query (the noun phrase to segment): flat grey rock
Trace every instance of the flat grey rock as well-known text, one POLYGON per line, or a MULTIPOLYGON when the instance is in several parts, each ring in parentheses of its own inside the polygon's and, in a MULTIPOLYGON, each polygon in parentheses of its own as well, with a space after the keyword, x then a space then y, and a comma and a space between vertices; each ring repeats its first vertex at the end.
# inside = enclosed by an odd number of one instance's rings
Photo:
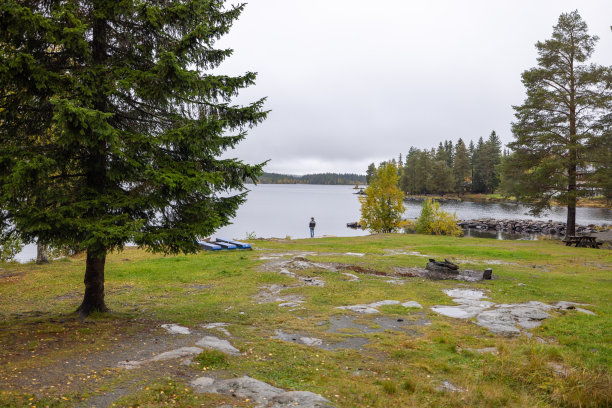
MULTIPOLYGON (((476 316, 476 324, 486 328, 494 333, 506 336, 515 336, 521 334, 521 329, 532 329, 541 325, 543 320, 550 317, 550 310, 565 310, 574 309, 588 313, 594 313, 584 309, 577 308, 578 303, 562 301, 552 305, 537 301, 533 301, 517 304, 496 304, 482 299, 486 297, 485 292, 469 289, 452 289, 443 291, 450 296, 459 306, 452 306, 438 305, 431 308, 434 312, 450 317, 468 319, 476 316)), ((532 335, 526 331, 525 335, 532 335)))
POLYGON ((167 351, 152 357, 148 359, 129 361, 123 361, 118 363, 118 367, 128 369, 133 369, 152 362, 163 361, 196 355, 201 353, 203 349, 199 347, 184 347, 173 350, 167 351))
POLYGON ((380 313, 377 309, 370 307, 366 305, 354 305, 352 306, 346 306, 336 307, 339 309, 349 310, 353 311, 357 313, 368 314, 373 314, 380 313))
POLYGON ((489 347, 480 349, 471 348, 467 348, 463 349, 465 350, 481 354, 491 353, 492 354, 498 354, 497 348, 495 347, 489 347))
POLYGON ((440 386, 436 388, 438 391, 445 392, 462 392, 466 391, 463 388, 456 386, 448 381, 444 380, 440 386))
POLYGON ((288 407, 311 408, 321 408, 332 407, 330 401, 319 395, 306 391, 291 391, 282 393, 271 398, 268 408, 283 408, 288 407))
POLYGON ((322 340, 317 338, 299 335, 300 334, 292 334, 286 333, 281 330, 276 330, 276 335, 271 338, 273 338, 289 342, 297 343, 309 346, 321 346, 324 342, 322 340))
POLYGON ((228 323, 220 322, 214 322, 216 323, 211 323, 203 325, 201 325, 202 328, 210 330, 216 330, 222 333, 228 337, 231 337, 231 333, 224 327, 226 327, 230 325, 228 323))
POLYGON ((189 334, 191 333, 189 328, 185 327, 175 324, 162 324, 161 327, 165 329, 168 333, 175 334, 189 334))
POLYGON ((349 273, 342 273, 342 275, 349 277, 349 281, 352 282, 359 281, 359 277, 353 274, 349 273))
POLYGON ((199 347, 183 347, 181 348, 165 352, 155 356, 149 359, 149 361, 162 361, 200 354, 203 350, 199 347))
POLYGON ((302 391, 286 391, 250 377, 246 376, 238 378, 225 380, 218 380, 208 377, 202 377, 194 380, 190 383, 197 393, 215 393, 251 399, 262 407, 269 408, 287 408, 291 407, 312 408, 333 408, 329 401, 321 396, 310 392, 302 391))
POLYGON ((395 305, 413 304, 413 306, 403 306, 408 308, 417 307, 422 307, 418 303, 414 302, 406 302, 403 304, 399 301, 393 300, 385 300, 381 301, 375 302, 368 304, 360 304, 356 305, 344 306, 337 307, 337 309, 349 310, 353 311, 357 313, 366 314, 373 314, 380 313, 378 309, 379 307, 389 305, 395 305))
POLYGON ((439 314, 450 317, 457 318, 465 319, 473 317, 485 310, 485 307, 474 307, 466 305, 461 305, 459 306, 435 306, 431 307, 431 310, 439 314))
POLYGON ((577 307, 576 306, 576 311, 578 311, 578 312, 594 316, 598 315, 597 314, 589 310, 577 307))
POLYGON ((287 302, 278 304, 279 307, 288 307, 292 308, 295 307, 299 307, 305 302, 303 301, 297 301, 293 302, 287 302))
POLYGON ((402 306, 406 308, 417 308, 422 309, 423 307, 421 304, 415 301, 410 301, 402 303, 402 306))
POLYGON ((240 355, 240 351, 233 346, 231 344, 229 341, 212 336, 205 336, 196 343, 196 345, 204 348, 217 350, 227 354, 234 355, 240 355))

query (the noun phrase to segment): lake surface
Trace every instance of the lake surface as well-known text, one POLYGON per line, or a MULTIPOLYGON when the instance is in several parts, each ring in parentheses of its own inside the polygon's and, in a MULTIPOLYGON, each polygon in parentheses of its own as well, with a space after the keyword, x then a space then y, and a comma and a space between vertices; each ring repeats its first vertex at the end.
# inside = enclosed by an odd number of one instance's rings
MULTIPOLYGON (((296 185, 284 185, 262 184, 248 186, 250 190, 246 203, 241 206, 232 224, 217 231, 212 237, 245 239, 248 234, 266 238, 275 237, 308 238, 309 234, 308 224, 312 216, 317 222, 314 236, 353 236, 368 235, 367 231, 346 228, 346 223, 358 221, 360 217, 360 204, 352 186, 296 185)), ((456 213, 459 219, 491 218, 500 219, 536 219, 566 222, 566 208, 555 208, 540 217, 529 216, 527 207, 516 204, 458 202, 460 203, 445 203, 440 206, 445 210, 456 213)), ((577 224, 612 224, 612 210, 598 208, 577 208, 577 224)), ((420 203, 411 202, 406 204, 405 217, 409 219, 417 218, 421 208, 420 203)), ((35 245, 28 245, 17 258, 21 261, 26 261, 36 257, 35 245)), ((510 235, 491 234, 483 235, 473 232, 471 236, 489 236, 500 239, 513 239, 510 235)))

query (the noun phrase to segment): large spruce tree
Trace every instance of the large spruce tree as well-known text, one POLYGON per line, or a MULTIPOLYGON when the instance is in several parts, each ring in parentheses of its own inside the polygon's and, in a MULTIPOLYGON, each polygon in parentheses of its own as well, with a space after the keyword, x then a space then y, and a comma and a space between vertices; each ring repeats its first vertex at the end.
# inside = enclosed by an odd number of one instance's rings
POLYGON ((567 235, 575 235, 576 205, 577 199, 586 192, 579 182, 579 172, 589 173, 588 147, 600 145, 596 141, 602 137, 606 128, 603 118, 612 110, 612 72, 610 68, 586 63, 593 53, 598 37, 588 34, 587 25, 575 10, 560 16, 551 39, 536 44, 538 55, 538 66, 522 73, 522 81, 526 89, 527 97, 523 104, 515 107, 517 121, 513 125, 513 133, 516 140, 508 145, 515 152, 504 160, 504 174, 506 192, 531 205, 533 211, 537 213, 550 206, 552 199, 567 206, 567 235))
POLYGON ((257 179, 262 165, 248 165, 239 160, 218 157, 245 137, 245 129, 264 120, 263 99, 246 106, 231 106, 231 98, 255 81, 254 72, 232 77, 210 72, 231 55, 231 49, 215 49, 215 41, 228 31, 245 6, 226 6, 223 0, 79 1, 4 0, 0 5, 0 192, 5 222, 15 226, 24 239, 86 250, 85 293, 79 310, 82 315, 107 310, 104 298, 104 270, 106 254, 131 242, 165 253, 196 252, 198 239, 227 224, 245 198, 243 182, 257 179))

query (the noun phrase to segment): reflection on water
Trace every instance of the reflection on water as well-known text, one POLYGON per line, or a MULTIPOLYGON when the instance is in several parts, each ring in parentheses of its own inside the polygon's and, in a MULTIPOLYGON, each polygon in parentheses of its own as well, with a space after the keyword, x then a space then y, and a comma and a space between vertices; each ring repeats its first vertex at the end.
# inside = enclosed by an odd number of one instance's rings
MULTIPOLYGON (((219 230, 213 236, 240 239, 245 239, 248 233, 263 238, 275 237, 308 238, 309 234, 308 224, 311 216, 317 221, 315 236, 319 237, 324 235, 350 237, 369 234, 365 231, 347 228, 345 224, 360 220, 360 204, 352 186, 296 185, 273 185, 248 186, 251 190, 244 205, 240 207, 232 224, 219 230)), ((562 208, 555 208, 540 217, 535 217, 528 214, 528 208, 518 204, 459 202, 450 202, 440 205, 446 211, 456 213, 459 219, 465 220, 481 218, 510 219, 536 219, 566 222, 566 210, 562 208)), ((598 208, 577 208, 577 224, 612 224, 612 210, 598 208)), ((503 232, 488 232, 472 230, 466 232, 466 236, 505 239, 533 239, 534 236, 511 234, 503 232)), ((414 202, 405 203, 405 218, 415 219, 420 215, 421 204, 414 202)), ((37 253, 34 245, 27 247, 18 258, 23 261, 33 259, 37 253)))
MULTIPOLYGON (((542 234, 519 234, 493 230, 487 230, 485 231, 472 228, 464 229, 464 237, 487 238, 491 238, 501 240, 538 240, 537 236, 542 236, 542 234)), ((552 237, 549 234, 548 237, 552 237)))

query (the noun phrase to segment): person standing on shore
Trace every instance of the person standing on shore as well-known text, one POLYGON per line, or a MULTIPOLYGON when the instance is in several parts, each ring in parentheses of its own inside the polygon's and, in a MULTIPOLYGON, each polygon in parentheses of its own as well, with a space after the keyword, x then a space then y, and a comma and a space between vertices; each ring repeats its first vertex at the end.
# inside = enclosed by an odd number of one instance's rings
POLYGON ((310 233, 310 237, 313 238, 314 236, 314 231, 316 224, 314 217, 311 217, 310 224, 309 222, 310 233))

